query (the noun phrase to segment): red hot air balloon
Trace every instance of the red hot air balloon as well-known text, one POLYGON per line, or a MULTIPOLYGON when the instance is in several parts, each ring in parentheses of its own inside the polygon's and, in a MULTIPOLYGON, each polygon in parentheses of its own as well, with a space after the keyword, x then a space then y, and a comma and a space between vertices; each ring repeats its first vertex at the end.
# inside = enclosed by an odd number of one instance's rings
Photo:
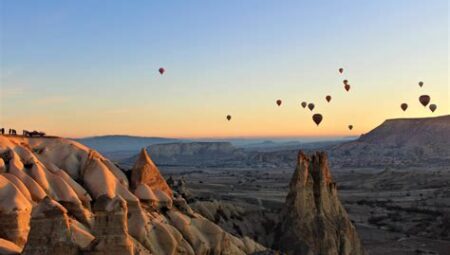
POLYGON ((163 67, 160 67, 158 70, 161 75, 164 74, 165 70, 163 67))
POLYGON ((400 106, 403 111, 406 111, 408 107, 409 106, 405 103, 402 103, 401 106, 400 106))
POLYGON ((347 85, 348 84, 348 80, 343 80, 344 85, 347 85))
POLYGON ((332 97, 329 95, 326 96, 326 101, 329 102, 331 101, 332 97))
POLYGON ((314 109, 315 105, 313 103, 309 103, 308 106, 308 108, 312 111, 314 109))
POLYGON ((353 125, 348 125, 349 130, 352 130, 353 129, 353 125))
POLYGON ((312 117, 313 120, 318 127, 321 122, 323 118, 321 114, 314 114, 312 117))
POLYGON ((231 115, 227 115, 226 118, 229 122, 231 119, 231 115))
POLYGON ((301 105, 304 109, 307 105, 307 102, 302 102, 301 105))
POLYGON ((431 104, 430 103, 429 108, 433 113, 437 108, 436 104, 431 104))
POLYGON ((420 103, 425 107, 427 106, 430 101, 430 96, 426 95, 421 95, 419 98, 420 103))
POLYGON ((342 74, 344 70, 343 68, 339 68, 339 73, 342 74))
POLYGON ((421 80, 418 84, 421 88, 424 84, 421 80))
POLYGON ((277 105, 280 106, 281 106, 282 102, 282 100, 278 99, 276 102, 277 105))
POLYGON ((351 87, 349 84, 346 84, 344 87, 346 91, 349 91, 351 87))

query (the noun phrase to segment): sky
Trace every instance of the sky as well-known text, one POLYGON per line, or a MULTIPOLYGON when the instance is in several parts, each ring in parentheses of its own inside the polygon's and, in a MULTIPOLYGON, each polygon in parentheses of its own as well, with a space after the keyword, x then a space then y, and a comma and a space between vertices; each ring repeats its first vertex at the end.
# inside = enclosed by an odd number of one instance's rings
POLYGON ((449 114, 448 0, 384 0, 370 1, 350 0, 286 1, 264 0, 171 1, 29 0, 1 0, 0 5, 0 126, 22 130, 41 130, 53 135, 73 137, 113 134, 174 137, 302 137, 353 136, 368 132, 388 118, 428 117, 449 114), (419 104, 418 97, 427 93, 438 108, 434 113, 419 104), (313 113, 321 113, 325 119, 317 127, 311 119, 313 113), (313 102, 316 106, 312 112, 299 106, 302 101, 313 102), (347 78, 351 87, 350 93, 345 91, 341 82, 347 78), (408 103, 409 107, 405 113, 400 108, 400 103, 408 103), (163 76, 158 73, 159 66, 167 69, 163 76), (275 105, 277 99, 284 100, 281 108, 275 105), (333 96, 330 104, 325 101, 325 95, 333 96), (337 72, 340 67, 346 69, 342 75, 337 72), (232 121, 226 121, 226 114, 232 115, 232 121), (425 82, 422 88, 417 85, 419 81, 425 82), (350 124, 355 127, 351 131, 346 127, 350 124))

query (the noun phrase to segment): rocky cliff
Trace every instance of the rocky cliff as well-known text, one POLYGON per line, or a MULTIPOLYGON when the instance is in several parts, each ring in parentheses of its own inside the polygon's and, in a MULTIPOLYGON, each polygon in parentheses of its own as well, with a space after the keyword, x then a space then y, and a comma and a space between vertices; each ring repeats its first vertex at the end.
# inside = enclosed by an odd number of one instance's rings
POLYGON ((341 254, 356 255, 365 254, 357 233, 339 199, 337 193, 336 184, 332 179, 328 165, 328 160, 325 153, 316 153, 309 157, 299 151, 296 169, 291 180, 288 193, 285 204, 280 214, 278 225, 276 229, 274 246, 288 254, 312 254, 310 255, 341 254))
POLYGON ((126 175, 110 161, 98 153, 76 142, 59 138, 25 138, 13 136, 0 136, 0 254, 70 254, 247 254, 251 254, 268 250, 261 245, 248 238, 239 238, 225 231, 219 226, 192 210, 181 196, 175 196, 144 149, 141 153, 128 179, 126 175))
POLYGON ((368 133, 363 135, 355 141, 345 143, 331 147, 328 151, 334 163, 341 166, 360 167, 370 166, 375 167, 398 166, 398 167, 414 165, 448 165, 450 162, 450 115, 428 118, 391 119, 386 121, 368 133))

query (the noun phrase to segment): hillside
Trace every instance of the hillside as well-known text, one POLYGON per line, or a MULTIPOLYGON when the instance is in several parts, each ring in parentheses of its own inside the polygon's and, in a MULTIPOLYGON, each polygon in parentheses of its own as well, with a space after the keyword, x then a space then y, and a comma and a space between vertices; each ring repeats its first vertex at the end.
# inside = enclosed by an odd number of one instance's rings
POLYGON ((396 166, 419 165, 431 164, 436 165, 448 164, 450 161, 450 115, 428 118, 394 119, 387 120, 373 130, 354 141, 341 144, 328 149, 330 155, 333 159, 333 163, 345 166, 377 166, 381 167, 388 166, 396 166))

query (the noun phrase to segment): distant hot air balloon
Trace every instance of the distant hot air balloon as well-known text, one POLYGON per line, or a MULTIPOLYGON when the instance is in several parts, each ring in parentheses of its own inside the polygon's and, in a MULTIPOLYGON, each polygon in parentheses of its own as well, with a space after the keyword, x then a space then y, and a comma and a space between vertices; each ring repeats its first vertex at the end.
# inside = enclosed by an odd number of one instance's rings
POLYGON ((419 98, 420 103, 425 107, 427 106, 430 101, 430 96, 426 95, 421 95, 419 98))
POLYGON ((313 120, 318 127, 321 122, 323 118, 321 114, 314 114, 312 117, 313 120))
POLYGON ((308 108, 312 111, 314 109, 315 105, 313 103, 309 103, 308 106, 308 108))
POLYGON ((402 103, 401 105, 401 109, 404 111, 406 111, 408 107, 409 106, 405 103, 402 103))
POLYGON ((307 102, 304 102, 304 100, 301 104, 301 105, 304 109, 307 105, 307 102))
POLYGON ((158 70, 161 75, 165 72, 165 69, 162 67, 161 66, 158 70))
POLYGON ((231 119, 231 115, 227 115, 226 118, 229 122, 231 119))
POLYGON ((342 74, 344 70, 344 68, 339 68, 339 73, 342 74))
POLYGON ((346 84, 344 87, 346 91, 349 91, 351 87, 349 84, 346 84))
POLYGON ((424 84, 421 80, 418 84, 421 88, 424 84))
POLYGON ((329 95, 326 96, 326 101, 329 102, 331 101, 332 97, 329 95))
POLYGON ((429 108, 433 113, 437 108, 436 104, 431 104, 430 103, 429 108))
POLYGON ((349 130, 352 130, 353 129, 353 125, 348 125, 349 130))
POLYGON ((282 103, 282 100, 278 99, 276 102, 276 103, 279 107, 282 103))
POLYGON ((343 84, 346 85, 348 84, 348 80, 343 80, 343 84))

